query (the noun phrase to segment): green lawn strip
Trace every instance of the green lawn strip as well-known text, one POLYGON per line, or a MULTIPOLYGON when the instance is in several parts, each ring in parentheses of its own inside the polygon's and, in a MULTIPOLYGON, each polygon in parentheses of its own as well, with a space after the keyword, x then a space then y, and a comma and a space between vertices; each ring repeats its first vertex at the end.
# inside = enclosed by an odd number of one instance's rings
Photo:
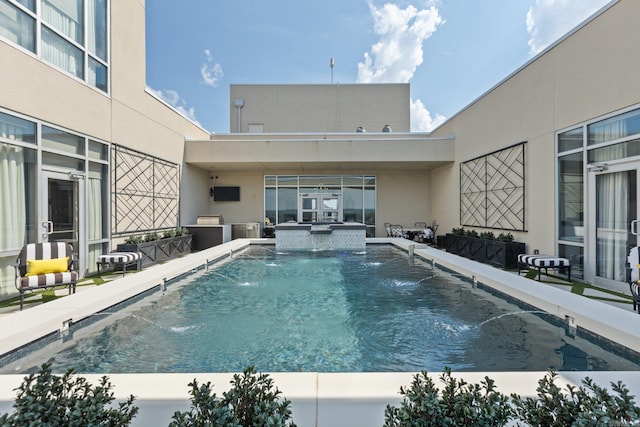
MULTIPOLYGON (((35 303, 42 303, 54 300, 63 297, 55 295, 55 290, 63 289, 67 287, 67 285, 62 285, 58 287, 35 291, 25 294, 24 306, 35 303), (28 301, 29 298, 36 295, 42 295, 42 299, 35 301, 28 301)), ((96 285, 101 285, 108 282, 100 275, 94 275, 92 276, 87 276, 83 278, 77 283, 77 287, 96 285)), ((6 308, 20 305, 20 296, 16 296, 11 298, 0 301, 0 308, 6 308)))
MULTIPOLYGON (((592 285, 576 282, 564 283, 545 281, 543 277, 542 283, 550 284, 556 286, 564 286, 571 287, 571 292, 578 295, 597 300, 618 303, 625 303, 632 304, 632 299, 631 295, 608 289, 592 285), (598 292, 613 296, 610 298, 605 296, 589 295, 585 295, 585 289, 591 289, 598 292)), ((529 269, 526 277, 537 281, 537 270, 529 269)), ((547 274, 547 277, 564 280, 564 278, 547 274)))

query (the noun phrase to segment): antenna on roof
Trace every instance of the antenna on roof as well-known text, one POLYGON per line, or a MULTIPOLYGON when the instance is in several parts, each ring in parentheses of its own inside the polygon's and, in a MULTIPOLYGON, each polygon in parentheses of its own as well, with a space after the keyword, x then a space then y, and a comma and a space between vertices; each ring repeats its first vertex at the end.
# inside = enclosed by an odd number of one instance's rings
POLYGON ((335 62, 333 57, 330 58, 330 63, 329 63, 331 70, 331 84, 333 84, 333 70, 335 62))

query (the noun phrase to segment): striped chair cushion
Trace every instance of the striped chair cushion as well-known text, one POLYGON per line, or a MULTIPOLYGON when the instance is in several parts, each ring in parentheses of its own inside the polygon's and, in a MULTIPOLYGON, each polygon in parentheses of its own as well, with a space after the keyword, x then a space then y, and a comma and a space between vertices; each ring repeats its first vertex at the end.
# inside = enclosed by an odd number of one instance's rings
POLYGON ((519 263, 541 268, 552 268, 569 267, 570 263, 568 259, 549 255, 535 255, 520 254, 518 257, 518 261, 519 263))
POLYGON ((58 284, 68 284, 76 282, 78 277, 77 272, 73 271, 68 271, 70 272, 39 274, 41 275, 22 277, 20 279, 20 286, 23 288, 32 288, 54 286, 58 284))
POLYGON ((142 258, 142 254, 138 252, 115 252, 113 253, 99 256, 99 261, 97 262, 104 263, 124 263, 128 264, 139 260, 142 258))

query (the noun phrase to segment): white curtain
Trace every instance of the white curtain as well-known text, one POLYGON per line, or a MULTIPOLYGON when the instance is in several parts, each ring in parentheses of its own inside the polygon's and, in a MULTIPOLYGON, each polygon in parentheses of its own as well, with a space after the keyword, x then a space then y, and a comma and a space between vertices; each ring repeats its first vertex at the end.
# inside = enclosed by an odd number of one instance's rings
POLYGON ((88 180, 88 240, 97 240, 103 238, 102 233, 103 226, 102 203, 102 189, 101 185, 102 183, 100 179, 90 178, 88 180))
POLYGON ((5 144, 0 144, 0 227, 2 227, 2 233, 0 233, 0 251, 17 251, 25 244, 26 220, 26 205, 24 171, 25 166, 24 161, 24 148, 5 144))
POLYGON ((82 3, 77 1, 66 11, 60 8, 48 1, 41 1, 43 19, 53 27, 78 43, 83 44, 82 29, 82 3))
POLYGON ((84 78, 83 63, 83 52, 73 46, 66 41, 49 31, 43 29, 42 42, 41 46, 42 52, 42 57, 53 64, 80 78, 84 78))
POLYGON ((628 113, 627 113, 607 119, 589 126, 588 130, 589 136, 589 144, 596 144, 614 140, 627 136, 627 131, 626 120, 631 117, 637 115, 638 111, 633 111, 628 113))
MULTIPOLYGON (((26 224, 26 204, 24 171, 25 165, 24 153, 25 149, 16 146, 0 143, 0 252, 7 251, 19 251, 25 242, 26 224)), ((14 284, 14 270, 13 265, 17 256, 0 257, 0 295, 5 296, 15 291, 14 284)))
POLYGON ((627 218, 628 208, 629 172, 607 173, 596 177, 596 201, 597 205, 596 222, 596 275, 602 277, 618 281, 625 281, 625 267, 627 247, 627 234, 629 218, 627 218))

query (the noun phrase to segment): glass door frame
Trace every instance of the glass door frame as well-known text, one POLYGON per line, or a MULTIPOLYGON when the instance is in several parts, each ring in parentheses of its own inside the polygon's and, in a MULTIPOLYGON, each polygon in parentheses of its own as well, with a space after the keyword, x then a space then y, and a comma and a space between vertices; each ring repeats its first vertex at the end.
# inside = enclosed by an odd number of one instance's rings
POLYGON ((316 192, 312 193, 306 192, 298 194, 298 222, 302 223, 305 222, 342 222, 343 215, 342 208, 342 197, 340 192, 329 192, 331 193, 316 192), (331 207, 326 207, 325 200, 333 200, 333 199, 337 200, 337 206, 335 209, 331 207), (315 214, 315 220, 309 221, 305 221, 305 214, 315 214), (325 217, 325 213, 335 213, 335 217, 332 221, 325 217), (314 201, 313 206, 305 208, 305 200, 314 201))
MULTIPOLYGON (((585 224, 586 228, 588 244, 585 245, 585 281, 611 289, 623 292, 628 292, 628 284, 623 281, 619 281, 600 276, 597 276, 597 255, 598 251, 597 232, 597 185, 596 181, 597 177, 613 173, 636 171, 636 193, 640 191, 640 161, 627 161, 614 164, 592 165, 587 167, 588 203, 588 211, 589 225, 585 224)), ((628 233, 631 231, 631 222, 640 218, 626 218, 626 229, 628 233)), ((640 216, 640 198, 636 195, 636 216, 640 216)), ((640 238, 636 235, 636 241, 627 241, 627 247, 631 244, 640 245, 640 238)), ((628 254, 628 249, 624 255, 625 261, 628 254)))
MULTIPOLYGON (((40 198, 40 215, 38 237, 38 241, 42 243, 56 240, 50 240, 51 233, 55 233, 55 225, 49 217, 49 180, 65 181, 73 184, 75 198, 72 202, 76 207, 73 230, 77 234, 71 238, 74 248, 74 252, 78 259, 78 267, 80 272, 86 271, 87 247, 87 236, 85 188, 85 178, 84 174, 72 172, 63 172, 48 170, 42 170, 40 181, 41 185, 40 198)), ((62 240, 67 241, 70 239, 63 239, 62 240)))

